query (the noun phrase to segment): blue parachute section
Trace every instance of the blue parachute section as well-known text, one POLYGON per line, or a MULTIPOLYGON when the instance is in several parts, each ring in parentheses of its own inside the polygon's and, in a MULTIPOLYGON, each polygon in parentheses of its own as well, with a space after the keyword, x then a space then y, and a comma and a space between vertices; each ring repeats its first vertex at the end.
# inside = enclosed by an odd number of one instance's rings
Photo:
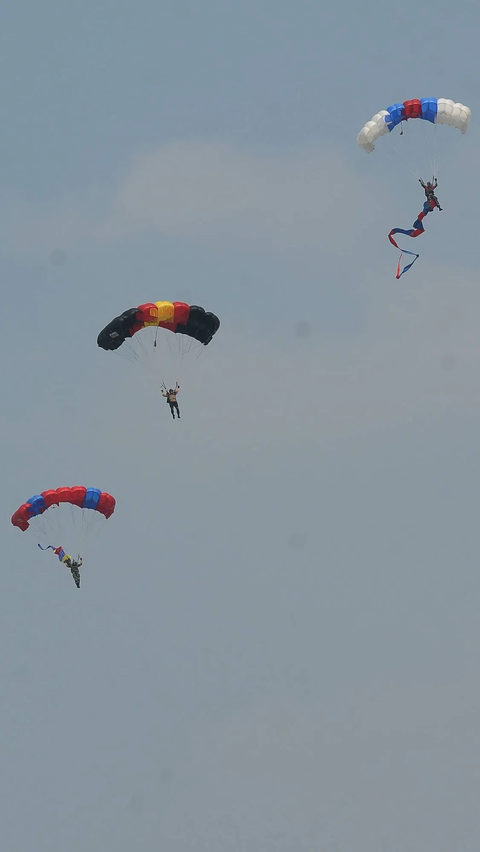
POLYGON ((422 99, 397 103, 388 107, 384 119, 387 126, 390 132, 399 124, 403 121, 409 118, 420 118, 435 123, 437 118, 438 102, 436 98, 422 98, 422 99))

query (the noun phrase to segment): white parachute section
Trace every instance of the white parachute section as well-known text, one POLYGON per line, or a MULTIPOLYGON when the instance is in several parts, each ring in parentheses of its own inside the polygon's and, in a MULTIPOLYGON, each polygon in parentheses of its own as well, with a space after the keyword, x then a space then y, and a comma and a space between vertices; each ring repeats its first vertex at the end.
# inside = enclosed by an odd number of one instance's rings
POLYGON ((373 116, 371 120, 366 123, 358 135, 357 140, 358 145, 367 153, 371 153, 375 148, 374 142, 380 137, 390 132, 388 124, 385 121, 385 117, 389 115, 388 110, 382 110, 373 116))

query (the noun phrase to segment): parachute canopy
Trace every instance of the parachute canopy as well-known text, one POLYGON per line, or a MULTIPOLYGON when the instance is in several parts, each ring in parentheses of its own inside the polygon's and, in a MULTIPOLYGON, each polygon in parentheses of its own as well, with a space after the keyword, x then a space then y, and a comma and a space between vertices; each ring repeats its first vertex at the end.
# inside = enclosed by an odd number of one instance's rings
POLYGON ((12 524, 25 532, 29 527, 29 521, 33 518, 46 512, 50 507, 65 503, 84 509, 90 509, 103 515, 107 519, 112 515, 115 509, 116 502, 113 496, 96 488, 80 486, 73 486, 47 490, 33 496, 18 508, 11 518, 12 524))
POLYGON ((159 301, 155 303, 145 303, 135 308, 131 308, 112 320, 99 334, 97 340, 98 346, 106 350, 116 350, 124 343, 127 338, 131 338, 139 331, 150 326, 155 326, 163 328, 178 334, 186 335, 197 340, 206 346, 210 342, 220 326, 220 321, 218 317, 198 306, 190 306, 182 302, 159 301))
POLYGON ((362 128, 357 138, 358 145, 369 154, 375 149, 374 143, 379 137, 392 131, 398 124, 409 119, 418 118, 436 124, 445 124, 455 127, 465 134, 470 123, 471 111, 466 105, 443 98, 424 98, 409 100, 402 103, 396 103, 377 113, 362 128))

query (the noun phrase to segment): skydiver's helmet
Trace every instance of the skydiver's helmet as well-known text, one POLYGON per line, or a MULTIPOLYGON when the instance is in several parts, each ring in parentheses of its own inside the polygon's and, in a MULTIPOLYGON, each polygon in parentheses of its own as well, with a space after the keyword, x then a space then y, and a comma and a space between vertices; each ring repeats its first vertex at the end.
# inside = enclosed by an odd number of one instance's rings
POLYGON ((426 185, 426 188, 429 189, 433 189, 433 185, 432 183, 428 181, 426 185))
POLYGON ((173 389, 169 389, 169 394, 173 394, 174 392, 174 390, 173 389))

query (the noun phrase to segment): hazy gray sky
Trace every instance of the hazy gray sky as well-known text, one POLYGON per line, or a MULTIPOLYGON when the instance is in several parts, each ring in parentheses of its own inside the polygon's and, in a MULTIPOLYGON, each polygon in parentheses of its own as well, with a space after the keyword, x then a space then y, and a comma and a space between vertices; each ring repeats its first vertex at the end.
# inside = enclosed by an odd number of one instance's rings
POLYGON ((340 3, 207 0, 17 1, 4 7, 0 31, 2 298, 2 479, 3 569, 0 574, 0 837, 2 852, 159 852, 477 852, 480 823, 478 792, 480 689, 478 683, 479 314, 477 89, 480 12, 471 2, 340 3), (429 215, 415 268, 396 283, 396 253, 385 238, 391 227, 410 227, 423 201, 419 185, 382 138, 370 158, 356 146, 357 131, 376 111, 398 100, 429 95, 457 99, 473 108, 467 136, 446 128, 439 193, 444 212, 429 215), (180 377, 182 421, 174 424, 149 372, 95 346, 98 332, 115 315, 139 302, 180 298, 218 313, 222 325, 211 346, 180 361, 175 344, 165 350, 165 382, 180 377), (38 490, 75 483, 98 486, 117 497, 117 510, 87 554, 80 593, 57 561, 9 524, 13 509, 38 490))

